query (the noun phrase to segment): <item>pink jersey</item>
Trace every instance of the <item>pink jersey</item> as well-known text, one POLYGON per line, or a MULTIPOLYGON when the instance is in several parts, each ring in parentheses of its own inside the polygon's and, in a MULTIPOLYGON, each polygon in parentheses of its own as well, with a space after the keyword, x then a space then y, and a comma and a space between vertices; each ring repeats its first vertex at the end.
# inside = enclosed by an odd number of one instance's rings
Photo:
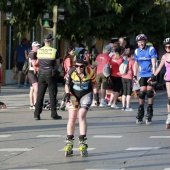
POLYGON ((165 75, 167 75, 165 77, 165 81, 170 81, 170 61, 169 63, 166 59, 166 55, 167 54, 163 55, 164 63, 165 63, 166 71, 165 75))
POLYGON ((133 77, 133 72, 134 62, 136 61, 132 60, 134 59, 128 58, 129 61, 128 66, 128 70, 126 74, 121 76, 123 77, 122 78, 128 79, 132 79, 133 77))

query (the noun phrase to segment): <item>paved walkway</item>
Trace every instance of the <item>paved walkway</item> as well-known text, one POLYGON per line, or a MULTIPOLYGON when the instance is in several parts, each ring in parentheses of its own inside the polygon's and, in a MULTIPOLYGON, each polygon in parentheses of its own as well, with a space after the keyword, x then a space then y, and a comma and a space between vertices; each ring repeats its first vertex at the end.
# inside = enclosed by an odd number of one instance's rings
MULTIPOLYGON (((2 91, 0 95, 0 101, 4 102, 7 106, 9 108, 24 106, 29 106, 29 88, 21 87, 23 88, 17 88, 17 86, 15 83, 14 85, 10 85, 2 86, 2 90, 0 91, 2 91)), ((64 92, 64 85, 60 84, 58 86, 58 99, 61 100, 62 95, 64 92)), ((48 90, 47 91, 45 97, 45 99, 49 99, 48 90)))

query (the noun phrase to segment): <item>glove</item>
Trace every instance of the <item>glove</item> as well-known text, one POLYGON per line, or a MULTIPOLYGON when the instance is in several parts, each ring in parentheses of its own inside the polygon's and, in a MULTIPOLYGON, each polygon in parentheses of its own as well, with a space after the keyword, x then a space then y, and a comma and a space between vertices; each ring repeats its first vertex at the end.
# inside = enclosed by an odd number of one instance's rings
POLYGON ((133 82, 136 83, 137 81, 137 76, 133 76, 133 82))
POLYGON ((66 93, 65 96, 65 101, 68 102, 70 101, 70 93, 66 93))
POLYGON ((152 73, 151 80, 152 82, 156 81, 156 76, 153 74, 152 73))

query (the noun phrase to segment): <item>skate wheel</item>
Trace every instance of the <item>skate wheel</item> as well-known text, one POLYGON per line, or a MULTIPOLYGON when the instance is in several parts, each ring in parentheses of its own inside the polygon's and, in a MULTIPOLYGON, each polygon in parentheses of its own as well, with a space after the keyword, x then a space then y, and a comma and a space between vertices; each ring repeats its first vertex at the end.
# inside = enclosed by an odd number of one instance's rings
POLYGON ((151 120, 146 119, 146 125, 151 125, 151 120))
POLYGON ((166 124, 166 129, 170 129, 170 125, 168 124, 166 124))
POLYGON ((140 125, 141 123, 142 125, 142 120, 137 119, 136 122, 136 124, 140 125))
POLYGON ((88 157, 88 153, 87 150, 82 151, 80 153, 82 158, 83 157, 88 157))
POLYGON ((73 155, 73 150, 69 151, 65 151, 65 157, 69 157, 73 155))

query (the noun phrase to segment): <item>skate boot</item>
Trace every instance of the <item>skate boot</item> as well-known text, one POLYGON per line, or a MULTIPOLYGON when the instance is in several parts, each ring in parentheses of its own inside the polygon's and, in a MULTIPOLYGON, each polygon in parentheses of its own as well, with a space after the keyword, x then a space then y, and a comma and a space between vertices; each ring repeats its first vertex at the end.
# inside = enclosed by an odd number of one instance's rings
POLYGON ((66 145, 64 147, 65 153, 65 157, 69 157, 73 155, 73 149, 74 139, 73 135, 72 137, 67 136, 66 141, 66 145))
POLYGON ((146 119, 146 125, 150 125, 152 121, 153 114, 153 110, 152 106, 148 106, 147 109, 147 114, 145 115, 146 119))
POLYGON ((166 122, 166 129, 170 129, 170 114, 168 114, 166 122))
POLYGON ((0 109, 6 109, 6 105, 2 102, 0 102, 0 109))
POLYGON ((83 136, 79 136, 79 150, 82 157, 88 157, 87 147, 88 148, 87 142, 87 138, 83 136))
POLYGON ((138 112, 136 118, 136 124, 142 124, 144 115, 144 107, 142 105, 138 107, 138 112))

